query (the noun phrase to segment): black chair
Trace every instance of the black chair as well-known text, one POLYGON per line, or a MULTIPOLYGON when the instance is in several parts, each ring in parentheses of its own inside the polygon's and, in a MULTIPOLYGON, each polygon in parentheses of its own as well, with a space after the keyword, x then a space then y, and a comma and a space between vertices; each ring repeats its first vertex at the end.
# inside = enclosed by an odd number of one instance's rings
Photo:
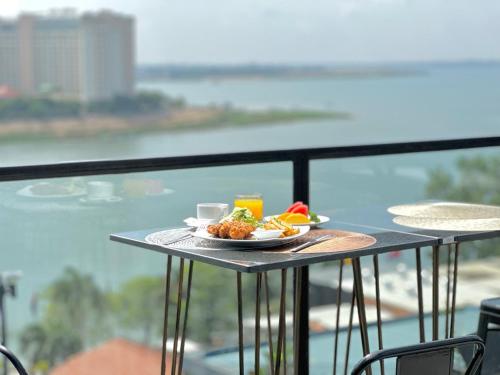
POLYGON ((361 375, 374 363, 385 359, 396 358, 396 375, 444 375, 452 373, 453 361, 453 350, 466 346, 475 346, 475 352, 465 372, 465 375, 473 375, 478 371, 484 352, 484 344, 482 339, 474 335, 441 340, 409 346, 390 349, 386 349, 374 352, 367 355, 359 362, 355 366, 350 375, 361 375))
POLYGON ((492 298, 481 301, 480 313, 477 331, 477 335, 486 343, 486 349, 483 363, 481 373, 485 375, 490 374, 498 374, 500 370, 499 346, 500 342, 500 298, 492 298))
POLYGON ((4 346, 0 344, 0 353, 7 358, 14 367, 18 372, 21 375, 28 375, 28 374, 19 360, 11 351, 4 346))

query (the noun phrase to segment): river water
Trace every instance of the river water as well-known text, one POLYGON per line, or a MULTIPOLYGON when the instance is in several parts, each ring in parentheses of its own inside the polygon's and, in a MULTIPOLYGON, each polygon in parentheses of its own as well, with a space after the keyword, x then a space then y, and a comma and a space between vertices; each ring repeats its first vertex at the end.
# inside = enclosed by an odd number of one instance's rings
POLYGON ((205 81, 184 81, 149 83, 139 83, 140 88, 155 89, 170 95, 183 97, 191 104, 230 104, 243 108, 309 108, 344 111, 352 114, 352 120, 303 121, 287 125, 279 124, 207 130, 195 130, 186 132, 122 135, 95 138, 46 141, 33 141, 0 145, 0 166, 73 160, 111 158, 131 158, 270 149, 323 146, 478 136, 498 135, 500 120, 500 65, 473 65, 464 66, 424 67, 421 74, 375 78, 314 79, 205 81))

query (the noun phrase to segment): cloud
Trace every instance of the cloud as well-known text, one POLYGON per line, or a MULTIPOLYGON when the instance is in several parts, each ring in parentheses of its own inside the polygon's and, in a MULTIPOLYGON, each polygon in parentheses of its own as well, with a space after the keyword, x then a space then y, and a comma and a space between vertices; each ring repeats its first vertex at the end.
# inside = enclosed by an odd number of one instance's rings
POLYGON ((496 36, 500 34, 500 1, 496 0, 382 0, 184 0, 92 0, 81 1, 40 0, 22 0, 19 4, 22 9, 39 9, 74 6, 81 9, 109 8, 136 15, 137 21, 139 60, 143 62, 232 62, 251 61, 274 62, 325 62, 491 58, 500 58, 500 50, 496 36))
POLYGON ((2 2, 0 12, 0 16, 7 17, 11 17, 15 15, 19 12, 21 8, 21 4, 20 0, 2 0, 2 2))

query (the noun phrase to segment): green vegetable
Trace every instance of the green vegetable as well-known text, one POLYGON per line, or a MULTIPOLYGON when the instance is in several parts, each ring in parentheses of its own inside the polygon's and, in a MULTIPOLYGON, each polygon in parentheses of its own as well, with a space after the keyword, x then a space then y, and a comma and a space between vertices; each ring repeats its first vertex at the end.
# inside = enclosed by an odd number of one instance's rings
POLYGON ((258 227, 263 226, 259 222, 253 215, 251 211, 247 208, 235 207, 231 213, 227 216, 222 219, 221 222, 230 221, 240 221, 258 227))
POLYGON ((320 220, 316 213, 309 211, 309 217, 312 222, 319 223, 320 221, 320 220))

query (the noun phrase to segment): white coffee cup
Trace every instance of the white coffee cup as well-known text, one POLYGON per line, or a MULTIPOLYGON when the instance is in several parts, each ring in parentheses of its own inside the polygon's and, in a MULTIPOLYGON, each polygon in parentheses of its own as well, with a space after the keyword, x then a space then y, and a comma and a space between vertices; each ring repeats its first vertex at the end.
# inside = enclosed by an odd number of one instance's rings
POLYGON ((103 200, 111 198, 114 196, 114 187, 113 183, 105 181, 89 181, 87 184, 87 195, 89 200, 103 200))
POLYGON ((224 203, 198 203, 197 206, 197 218, 199 221, 212 222, 217 222, 229 213, 229 205, 224 203))

